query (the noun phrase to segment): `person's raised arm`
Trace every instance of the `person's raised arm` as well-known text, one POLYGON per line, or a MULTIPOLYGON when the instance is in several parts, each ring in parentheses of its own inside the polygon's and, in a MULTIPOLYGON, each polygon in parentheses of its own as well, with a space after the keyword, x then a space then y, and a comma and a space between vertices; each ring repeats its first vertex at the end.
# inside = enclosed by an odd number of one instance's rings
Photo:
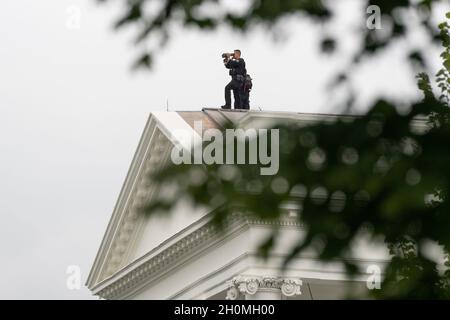
POLYGON ((225 67, 229 69, 236 68, 239 66, 239 62, 236 60, 234 60, 230 59, 230 61, 229 59, 225 65, 225 67))

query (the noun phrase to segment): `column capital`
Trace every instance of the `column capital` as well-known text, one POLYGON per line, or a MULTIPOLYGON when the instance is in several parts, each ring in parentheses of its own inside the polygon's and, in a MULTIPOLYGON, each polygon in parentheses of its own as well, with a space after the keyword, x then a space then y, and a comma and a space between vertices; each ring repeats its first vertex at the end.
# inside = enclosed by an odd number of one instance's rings
POLYGON ((228 290, 226 299, 231 300, 235 300, 239 298, 241 294, 253 296, 258 292, 265 291, 271 291, 280 292, 285 296, 301 295, 301 290, 302 280, 298 278, 293 278, 270 276, 261 276, 241 275, 227 281, 228 290))

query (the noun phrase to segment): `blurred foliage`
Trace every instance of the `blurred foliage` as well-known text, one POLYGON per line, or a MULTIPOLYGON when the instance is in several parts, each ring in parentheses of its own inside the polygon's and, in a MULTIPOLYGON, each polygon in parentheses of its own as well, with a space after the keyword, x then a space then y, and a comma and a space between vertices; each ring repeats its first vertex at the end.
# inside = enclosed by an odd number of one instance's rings
MULTIPOLYGON (((341 116, 336 121, 300 126, 295 123, 282 123, 273 127, 280 129, 280 170, 275 176, 260 176, 259 165, 172 165, 149 178, 162 185, 171 185, 171 193, 163 192, 144 208, 146 213, 165 212, 174 206, 180 198, 191 198, 194 204, 210 208, 215 222, 221 225, 227 217, 237 210, 261 219, 277 219, 286 214, 285 208, 295 208, 299 213, 297 217, 305 228, 305 238, 297 244, 285 261, 286 265, 295 257, 311 248, 322 261, 341 261, 351 276, 362 271, 352 261, 352 245, 363 235, 374 241, 383 238, 393 257, 386 267, 381 290, 371 290, 373 296, 379 298, 450 298, 450 205, 449 201, 450 163, 449 64, 449 30, 447 22, 439 26, 443 48, 443 68, 436 74, 436 85, 440 91, 440 97, 435 96, 429 76, 424 73, 418 74, 418 85, 424 96, 423 101, 412 104, 408 112, 399 112, 395 104, 384 100, 378 100, 364 116, 341 116), (431 257, 428 251, 430 242, 443 248, 442 262, 431 257)), ((261 254, 265 257, 276 243, 279 230, 274 230, 272 236, 261 244, 261 254)))
MULTIPOLYGON (((308 19, 322 26, 323 31, 333 28, 336 1, 310 0, 258 0, 238 1, 242 8, 242 2, 249 4, 243 12, 237 13, 229 2, 227 7, 219 0, 117 0, 125 5, 124 14, 117 19, 114 25, 117 30, 128 26, 133 27, 135 34, 135 44, 141 46, 143 52, 136 60, 135 66, 151 67, 154 53, 158 52, 170 39, 173 31, 172 26, 178 24, 187 27, 193 27, 202 30, 214 30, 220 26, 228 26, 238 32, 246 33, 254 26, 264 26, 270 29, 285 18, 295 16, 302 20, 308 19), (148 42, 156 40, 158 44, 152 48, 147 47, 148 42)), ((368 16, 361 12, 361 27, 355 34, 355 38, 359 38, 362 45, 354 54, 353 61, 358 62, 363 56, 373 54, 386 47, 397 39, 407 37, 409 33, 418 32, 407 27, 409 21, 408 14, 411 10, 417 11, 422 29, 426 31, 430 39, 438 40, 439 35, 430 21, 430 15, 433 7, 440 3, 444 3, 447 0, 363 0, 363 9, 373 5, 378 6, 383 16, 383 32, 379 32, 366 28, 365 20, 368 16)), ((328 52, 334 49, 335 45, 334 40, 326 39, 320 43, 322 51, 328 52)), ((415 48, 416 56, 422 55, 422 50, 415 48)), ((95 0, 100 3, 111 2, 113 0, 95 0)), ((423 50, 427 47, 424 42, 423 50)))
MULTIPOLYGON (((438 272, 437 263, 422 254, 422 245, 430 241, 438 243, 450 251, 450 209, 448 199, 450 175, 450 128, 448 124, 430 128, 426 133, 417 131, 412 125, 416 116, 434 113, 448 115, 448 108, 437 100, 414 104, 407 115, 397 113, 395 106, 385 101, 379 101, 364 117, 344 118, 332 123, 322 123, 305 127, 290 125, 277 126, 280 130, 280 169, 276 176, 261 176, 257 165, 182 165, 170 167, 150 178, 173 187, 170 194, 163 192, 146 207, 144 211, 152 213, 169 210, 183 197, 190 197, 196 205, 207 206, 214 214, 214 218, 219 224, 237 210, 262 219, 276 219, 285 214, 284 207, 299 208, 298 220, 305 226, 305 239, 297 244, 286 262, 308 249, 313 249, 322 261, 342 261, 349 271, 359 271, 352 263, 351 246, 363 234, 374 240, 382 236, 393 250, 394 256, 387 268, 387 273, 380 292, 373 292, 382 297, 419 297, 426 298, 445 297, 449 292, 437 290, 437 283, 445 280, 438 272), (418 253, 412 257, 404 252, 412 244, 418 253), (438 189, 441 196, 437 198, 433 197, 438 189), (395 280, 402 276, 402 286, 395 280)), ((267 254, 277 240, 278 230, 274 230, 273 236, 265 243, 261 244, 262 254, 267 254)))
MULTIPOLYGON (((303 127, 293 124, 281 124, 276 126, 280 131, 280 169, 276 176, 260 176, 259 165, 173 165, 150 177, 163 190, 168 185, 171 192, 160 192, 157 198, 143 208, 146 213, 167 212, 182 198, 191 198, 194 204, 209 207, 218 226, 237 210, 262 219, 278 219, 286 213, 285 207, 295 208, 300 213, 296 216, 304 226, 306 235, 294 248, 285 263, 311 247, 322 261, 341 261, 347 268, 349 276, 361 271, 352 261, 352 244, 363 235, 374 241, 383 237, 392 256, 386 268, 381 289, 370 291, 377 298, 450 298, 450 212, 449 208, 450 158, 450 120, 449 109, 450 44, 448 22, 440 24, 438 30, 433 26, 430 17, 433 8, 443 0, 365 0, 366 7, 377 4, 383 15, 383 32, 366 28, 364 19, 368 16, 361 15, 361 28, 356 32, 361 44, 350 61, 357 65, 361 60, 383 50, 397 40, 404 39, 412 32, 419 32, 409 27, 407 12, 417 12, 421 26, 430 41, 441 41, 444 48, 442 55, 443 67, 436 75, 436 85, 440 93, 435 96, 430 78, 424 71, 418 74, 418 85, 424 96, 423 101, 412 103, 407 112, 399 112, 396 104, 382 99, 377 100, 366 114, 359 117, 343 116, 333 122, 318 123, 303 127), (431 242, 443 247, 444 261, 435 261, 427 251, 431 242), (419 123, 426 123, 421 130, 416 130, 419 123)), ((144 48, 135 66, 151 67, 154 53, 170 39, 172 25, 176 23, 211 31, 224 24, 245 33, 254 25, 272 27, 284 18, 297 14, 299 19, 309 19, 325 27, 333 22, 335 1, 307 0, 250 0, 248 9, 238 14, 226 8, 217 0, 124 0, 125 12, 114 25, 119 29, 130 25, 136 32, 136 43, 144 47, 148 40, 159 39, 159 45, 152 49, 144 48), (221 11, 220 15, 213 14, 213 10, 201 10, 206 5, 216 5, 221 11)), ((426 64, 423 52, 430 44, 425 42, 421 48, 406 48, 408 59, 423 69, 426 64)), ((324 34, 319 45, 323 51, 332 54, 339 46, 338 41, 324 34)), ((274 230, 273 235, 261 244, 261 254, 266 256, 277 242, 279 230, 274 230)), ((348 73, 355 69, 346 67, 334 79, 337 84, 348 81, 348 73)), ((111 0, 96 0, 103 3, 111 0)))

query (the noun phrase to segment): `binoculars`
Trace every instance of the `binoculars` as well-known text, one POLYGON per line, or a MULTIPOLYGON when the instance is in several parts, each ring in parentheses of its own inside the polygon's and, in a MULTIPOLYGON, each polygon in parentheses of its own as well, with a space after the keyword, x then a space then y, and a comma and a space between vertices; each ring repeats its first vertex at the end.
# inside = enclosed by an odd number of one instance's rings
POLYGON ((224 53, 223 52, 222 57, 225 64, 230 58, 234 56, 234 53, 224 53))

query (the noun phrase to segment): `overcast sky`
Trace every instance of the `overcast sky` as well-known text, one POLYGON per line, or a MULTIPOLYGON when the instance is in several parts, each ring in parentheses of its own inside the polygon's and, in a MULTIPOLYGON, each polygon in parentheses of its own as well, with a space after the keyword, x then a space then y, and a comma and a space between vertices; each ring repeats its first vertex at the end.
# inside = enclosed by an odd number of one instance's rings
MULTIPOLYGON (((254 78, 254 89, 251 95, 251 107, 264 109, 304 112, 337 112, 331 106, 326 84, 332 71, 344 65, 356 43, 352 34, 342 32, 363 27, 366 21, 359 19, 364 13, 355 1, 349 0, 340 5, 339 18, 328 32, 339 36, 343 42, 336 56, 331 57, 320 54, 318 48, 320 28, 305 21, 292 19, 279 26, 286 40, 275 43, 266 31, 256 29, 245 37, 223 28, 214 33, 202 34, 194 30, 179 29, 169 44, 156 59, 154 72, 130 72, 130 66, 139 51, 132 46, 129 32, 113 32, 111 26, 120 9, 118 5, 97 6, 93 0, 15 0, 2 3, 0 15, 0 212, 2 231, 0 235, 0 298, 76 299, 92 297, 87 289, 68 290, 66 269, 70 265, 80 265, 83 285, 88 274, 148 116, 151 111, 165 111, 167 99, 171 110, 199 110, 203 107, 217 107, 223 104, 223 88, 230 79, 220 59, 220 53, 241 48, 249 72, 254 78), (80 29, 67 28, 72 6, 81 10, 80 29)), ((415 36, 396 46, 385 55, 360 68, 354 78, 360 97, 360 111, 378 94, 406 101, 418 96, 413 74, 403 55, 403 46, 424 43, 421 34, 415 36)), ((434 73, 439 67, 439 48, 430 48, 427 59, 434 73)), ((442 21, 444 9, 436 15, 442 21)), ((227 0, 228 5, 238 0, 227 0)))

